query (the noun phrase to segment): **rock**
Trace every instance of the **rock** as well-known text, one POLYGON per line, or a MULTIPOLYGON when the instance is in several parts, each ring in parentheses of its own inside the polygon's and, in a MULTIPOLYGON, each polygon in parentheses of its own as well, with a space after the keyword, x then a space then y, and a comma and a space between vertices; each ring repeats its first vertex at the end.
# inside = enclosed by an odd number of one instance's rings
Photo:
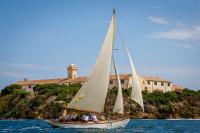
POLYGON ((56 96, 50 96, 45 102, 45 104, 48 104, 53 101, 58 97, 56 96))

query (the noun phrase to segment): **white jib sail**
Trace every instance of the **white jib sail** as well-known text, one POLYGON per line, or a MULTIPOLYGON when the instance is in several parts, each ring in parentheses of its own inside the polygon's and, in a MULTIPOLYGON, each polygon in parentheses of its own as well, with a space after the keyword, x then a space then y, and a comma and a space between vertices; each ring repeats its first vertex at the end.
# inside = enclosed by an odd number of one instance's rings
POLYGON ((120 79, 118 71, 117 66, 115 62, 114 57, 113 60, 114 68, 117 80, 118 90, 117 96, 113 110, 113 112, 123 114, 123 97, 122 92, 120 79))
POLYGON ((113 13, 112 19, 102 47, 102 48, 94 66, 88 77, 86 81, 72 100, 68 105, 67 108, 69 108, 79 110, 94 112, 99 112, 99 113, 104 111, 104 107, 107 93, 108 89, 110 72, 112 56, 112 48, 114 43, 116 19, 115 21, 115 14, 113 13))
POLYGON ((142 108, 142 109, 144 113, 144 108, 143 101, 142 92, 138 77, 137 72, 136 74, 136 70, 132 60, 129 52, 125 45, 124 46, 125 50, 129 59, 130 67, 131 65, 132 77, 132 86, 131 99, 138 103, 142 108))

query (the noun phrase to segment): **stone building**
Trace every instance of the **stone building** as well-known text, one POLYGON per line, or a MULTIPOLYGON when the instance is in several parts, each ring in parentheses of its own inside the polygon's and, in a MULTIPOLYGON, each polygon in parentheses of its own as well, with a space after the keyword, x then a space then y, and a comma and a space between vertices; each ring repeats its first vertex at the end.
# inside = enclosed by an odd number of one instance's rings
POLYGON ((77 66, 75 64, 71 64, 67 67, 68 77, 70 79, 77 78, 78 76, 77 72, 78 70, 77 66))
MULTIPOLYGON (((85 81, 87 77, 78 77, 78 68, 75 64, 71 64, 67 67, 68 77, 66 78, 49 79, 35 80, 28 80, 26 79, 22 81, 16 83, 22 85, 22 88, 28 91, 33 91, 33 87, 36 85, 50 84, 52 83, 61 84, 65 84, 67 85, 79 83, 83 84, 85 81)), ((143 90, 145 90, 149 92, 154 92, 152 91, 158 90, 162 92, 172 91, 176 91, 181 92, 183 88, 179 86, 174 84, 170 81, 158 77, 154 77, 148 76, 150 77, 138 75, 139 79, 142 89, 143 90)), ((131 87, 132 85, 132 79, 131 74, 121 74, 120 76, 121 84, 123 89, 127 89, 131 87)), ((109 88, 112 88, 117 86, 117 84, 116 75, 111 75, 110 78, 109 84, 109 88)))

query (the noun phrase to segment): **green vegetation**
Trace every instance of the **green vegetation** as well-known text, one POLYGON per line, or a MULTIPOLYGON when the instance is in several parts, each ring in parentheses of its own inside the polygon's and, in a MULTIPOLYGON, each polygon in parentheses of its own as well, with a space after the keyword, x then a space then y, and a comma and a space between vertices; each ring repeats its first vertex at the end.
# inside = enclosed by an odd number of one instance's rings
POLYGON ((199 118, 200 116, 200 91, 196 91, 187 89, 184 89, 182 93, 170 92, 164 93, 156 91, 156 92, 151 93, 147 93, 143 94, 145 107, 145 111, 148 113, 154 114, 154 117, 157 118, 199 118))
POLYGON ((20 85, 14 84, 6 87, 2 90, 1 91, 1 96, 7 95, 13 93, 15 92, 13 91, 20 90, 22 87, 20 85))
MULTIPOLYGON (((54 118, 59 116, 63 112, 63 107, 67 105, 73 97, 78 91, 81 86, 80 84, 76 84, 68 86, 67 85, 49 84, 41 85, 37 85, 33 88, 34 94, 22 89, 20 85, 15 84, 6 87, 1 91, 0 102, 0 118, 54 118)), ((196 91, 187 89, 184 89, 182 93, 170 92, 164 93, 157 91, 151 93, 143 92, 144 103, 145 107, 145 113, 141 114, 141 108, 134 101, 130 100, 131 89, 124 89, 123 91, 125 112, 127 115, 130 109, 130 117, 135 118, 200 118, 200 91, 196 91)), ((109 105, 113 106, 116 96, 117 92, 117 88, 114 88, 109 91, 110 96, 108 100, 114 101, 109 105)), ((108 108, 110 111, 113 108, 108 108)))
POLYGON ((51 118, 59 116, 62 111, 63 107, 64 106, 68 103, 77 92, 79 89, 81 85, 79 84, 72 85, 70 86, 54 84, 47 84, 43 85, 36 85, 33 89, 35 94, 34 95, 20 88, 22 87, 18 85, 12 85, 5 87, 2 91, 1 89, 0 106, 0 118, 37 118, 35 117, 51 118))

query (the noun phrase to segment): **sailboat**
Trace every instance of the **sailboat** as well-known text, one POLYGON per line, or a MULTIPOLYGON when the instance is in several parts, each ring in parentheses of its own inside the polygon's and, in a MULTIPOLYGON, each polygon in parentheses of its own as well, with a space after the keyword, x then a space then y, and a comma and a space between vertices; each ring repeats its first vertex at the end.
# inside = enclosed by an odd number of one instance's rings
MULTIPOLYGON (((112 63, 113 63, 114 68, 116 76, 118 86, 118 90, 116 100, 112 111, 119 114, 123 115, 124 112, 123 107, 123 100, 121 84, 119 75, 116 63, 112 53, 114 45, 115 40, 116 24, 116 19, 115 10, 113 10, 112 18, 102 47, 98 57, 94 66, 90 73, 85 82, 77 93, 73 98, 66 108, 69 109, 75 110, 95 113, 99 114, 105 112, 105 104, 108 91, 109 79, 110 76, 112 63)), ((128 124, 130 118, 123 118, 114 120, 112 119, 108 119, 103 121, 82 123, 84 122, 61 122, 54 120, 47 120, 47 122, 54 126, 68 128, 99 128, 108 129, 124 127, 128 124)), ((124 48, 128 57, 131 68, 132 76, 132 86, 131 99, 138 103, 141 107, 144 112, 144 110, 141 89, 134 65, 129 52, 126 46, 124 44, 124 48)))

